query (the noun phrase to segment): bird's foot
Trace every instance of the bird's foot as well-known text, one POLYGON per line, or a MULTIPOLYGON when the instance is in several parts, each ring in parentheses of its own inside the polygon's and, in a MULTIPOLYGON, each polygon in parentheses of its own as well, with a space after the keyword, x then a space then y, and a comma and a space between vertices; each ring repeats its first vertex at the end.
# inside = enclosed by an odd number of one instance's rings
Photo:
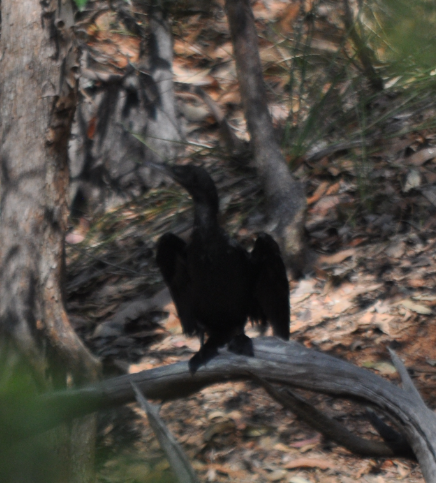
POLYGON ((204 365, 216 356, 218 355, 218 351, 216 347, 208 347, 205 344, 189 361, 189 371, 193 376, 201 366, 204 365))
POLYGON ((239 355, 243 355, 251 357, 254 357, 254 353, 252 340, 248 336, 244 334, 239 334, 232 339, 228 345, 228 350, 233 353, 239 355))

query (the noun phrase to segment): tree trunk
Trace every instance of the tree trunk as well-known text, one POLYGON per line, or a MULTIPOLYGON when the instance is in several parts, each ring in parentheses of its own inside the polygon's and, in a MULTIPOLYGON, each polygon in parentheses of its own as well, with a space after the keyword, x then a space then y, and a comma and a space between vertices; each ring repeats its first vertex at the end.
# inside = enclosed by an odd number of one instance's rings
POLYGON ((281 246, 283 254, 289 266, 297 273, 301 271, 304 258, 300 256, 303 251, 303 232, 306 206, 306 202, 303 188, 300 183, 293 178, 282 155, 277 141, 267 103, 267 94, 263 79, 258 47, 258 43, 253 14, 248 0, 226 0, 226 9, 229 23, 241 94, 248 128, 253 146, 255 162, 264 183, 264 189, 268 204, 270 223, 270 231, 276 235, 281 246))
MULTIPOLYGON (((67 148, 76 102, 76 74, 78 66, 77 52, 72 34, 73 11, 71 2, 27 0, 2 0, 1 9, 0 126, 1 151, 0 200, 0 318, 2 374, 18 373, 24 367, 32 376, 34 390, 38 392, 50 389, 77 385, 97 379, 98 365, 70 326, 64 307, 62 290, 63 266, 63 245, 68 212, 66 198, 69 181, 67 158, 67 148)), ((53 435, 52 441, 62 440, 61 455, 71 458, 79 433, 89 434, 87 449, 80 464, 76 460, 74 469, 64 460, 61 466, 62 481, 92 481, 89 469, 92 462, 94 418, 76 423, 71 429, 62 428, 53 435), (70 442, 65 445, 65 435, 70 442), (87 476, 79 475, 83 470, 87 476)), ((32 471, 18 462, 15 475, 10 475, 11 481, 39 481, 32 471)), ((58 474, 53 480, 61 481, 58 474)))

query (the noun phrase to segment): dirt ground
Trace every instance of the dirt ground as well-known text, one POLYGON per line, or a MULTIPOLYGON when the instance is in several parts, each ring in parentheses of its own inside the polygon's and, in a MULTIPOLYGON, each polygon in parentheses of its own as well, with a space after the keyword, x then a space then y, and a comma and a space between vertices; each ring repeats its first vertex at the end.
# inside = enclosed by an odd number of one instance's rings
MULTIPOLYGON (((406 91, 392 87, 397 81, 391 78, 384 93, 365 102, 365 131, 353 108, 362 104, 356 93, 361 87, 347 76, 332 89, 334 96, 322 104, 329 113, 315 111, 315 117, 326 121, 324 126, 314 124, 300 150, 298 130, 311 115, 310 94, 329 91, 332 82, 315 75, 326 70, 324 60, 340 47, 341 11, 335 2, 302 2, 308 16, 315 3, 319 8, 312 33, 314 65, 309 66, 306 91, 298 97, 290 95, 290 67, 284 37, 297 32, 299 11, 291 1, 252 1, 260 38, 260 52, 270 96, 269 107, 278 132, 284 136, 291 111, 292 147, 283 141, 285 155, 295 177, 305 184, 308 204, 306 227, 308 262, 304 278, 290 281, 291 337, 305 346, 335 355, 398 384, 398 378, 386 348, 392 347, 405 363, 428 407, 436 408, 436 327, 433 316, 436 304, 436 140, 434 92, 418 90, 411 105, 406 91), (337 102, 345 109, 337 118, 337 102), (368 145, 359 141, 364 130, 368 145)), ((72 323, 92 351, 104 362, 105 377, 139 371, 188 359, 199 347, 199 341, 184 336, 154 260, 154 245, 161 234, 167 231, 186 235, 192 224, 192 201, 182 189, 173 185, 152 189, 142 198, 112 210, 98 220, 84 217, 67 237, 68 309, 72 323)), ((163 404, 160 415, 181 444, 202 481, 230 482, 349 483, 357 481, 376 483, 403 481, 412 483, 424 481, 417 464, 403 459, 374 459, 357 457, 328 441, 274 401, 253 382, 214 385, 189 398, 163 404)), ((264 200, 254 168, 236 166, 221 147, 217 123, 197 97, 178 92, 179 109, 183 113, 188 142, 187 155, 178 162, 194 162, 205 166, 216 182, 220 194, 222 226, 248 249, 265 224, 264 200)), ((238 89, 227 24, 220 1, 212 15, 197 14, 174 19, 174 80, 201 86, 221 109, 241 140, 248 140, 238 89)), ((97 481, 111 483, 176 481, 143 412, 134 404, 100 414, 97 481)), ((312 403, 362 437, 377 437, 362 407, 329 397, 303 393, 312 403)), ((247 324, 247 333, 254 338, 259 334, 247 324)), ((118 45, 122 29, 116 28, 118 45)), ((104 43, 109 46, 109 30, 104 43)))
MULTIPOLYGON (((308 243, 312 252, 312 265, 304 279, 290 282, 291 320, 291 337, 308 347, 329 353, 372 371, 396 383, 398 378, 386 348, 392 347, 404 361, 417 387, 430 408, 436 405, 433 388, 436 375, 434 307, 436 300, 434 287, 436 234, 431 216, 421 229, 412 222, 387 219, 396 229, 389 228, 390 236, 385 236, 384 213, 374 217, 372 223, 357 224, 340 237, 341 220, 332 221, 330 208, 324 212, 311 208, 308 215, 308 243), (330 245, 341 248, 322 255, 319 244, 330 245), (316 216, 318 235, 312 238, 309 231, 316 216)), ((188 455, 202 481, 232 481, 341 482, 358 481, 383 482, 402 480, 410 482, 423 481, 418 465, 407 460, 358 458, 326 440, 274 401, 257 384, 240 382, 212 386, 189 398, 164 404, 160 414, 188 455)), ((147 214, 148 204, 155 206, 156 198, 152 196, 139 207, 125 206, 116 216, 120 234, 113 243, 107 242, 99 260, 86 258, 76 245, 70 246, 71 288, 79 277, 83 282, 70 292, 70 308, 73 322, 91 349, 103 359, 108 377, 122 371, 135 372, 188 359, 199 347, 199 341, 183 336, 174 308, 160 278, 154 261, 153 240, 157 238, 154 227, 158 225, 166 232, 169 219, 173 230, 183 230, 192 218, 191 201, 187 198, 175 217, 168 217, 165 212, 143 226, 144 236, 126 236, 123 231, 132 229, 128 214, 137 211, 147 214), (137 275, 118 273, 124 259, 124 272, 131 264, 137 275), (138 238, 147 240, 140 245, 138 238)), ((128 408, 101 415, 100 464, 99 478, 101 482, 172 481, 167 462, 143 414, 134 404, 128 408)), ((376 437, 365 415, 365 408, 328 397, 304 393, 306 397, 320 409, 363 437, 376 437)), ((223 223, 240 241, 249 245, 253 238, 249 225, 238 228, 239 219, 233 208, 246 184, 255 183, 253 178, 243 176, 241 181, 230 186, 222 180, 218 183, 230 198, 223 214, 223 223)), ((94 236, 107 239, 102 221, 94 236)), ((259 336, 256 329, 247 324, 247 333, 253 337, 259 336)), ((215 168, 225 179, 225 166, 215 168)))

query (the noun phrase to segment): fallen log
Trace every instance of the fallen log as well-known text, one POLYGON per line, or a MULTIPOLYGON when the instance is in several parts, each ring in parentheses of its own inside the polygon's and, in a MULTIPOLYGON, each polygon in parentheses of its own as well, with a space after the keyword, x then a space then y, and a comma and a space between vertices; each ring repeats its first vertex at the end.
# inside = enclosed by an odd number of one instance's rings
MULTIPOLYGON (((135 397, 131 384, 131 380, 137 385, 148 399, 167 401, 186 397, 210 385, 230 381, 250 379, 254 375, 269 382, 350 399, 376 408, 390 418, 405 437, 420 463, 425 480, 432 483, 436 482, 436 415, 427 407, 414 386, 404 366, 395 354, 391 353, 393 361, 402 380, 403 388, 399 387, 366 370, 334 357, 307 348, 293 341, 285 342, 274 337, 253 339, 255 358, 239 356, 224 351, 205 366, 200 368, 194 376, 190 374, 187 362, 172 364, 130 375, 124 375, 79 389, 48 394, 39 397, 34 410, 49 415, 36 421, 29 418, 24 434, 47 429, 63 421, 104 408, 116 406, 134 401, 135 397)), ((0 426, 7 417, 9 426, 13 426, 13 419, 8 412, 1 411, 0 426)))

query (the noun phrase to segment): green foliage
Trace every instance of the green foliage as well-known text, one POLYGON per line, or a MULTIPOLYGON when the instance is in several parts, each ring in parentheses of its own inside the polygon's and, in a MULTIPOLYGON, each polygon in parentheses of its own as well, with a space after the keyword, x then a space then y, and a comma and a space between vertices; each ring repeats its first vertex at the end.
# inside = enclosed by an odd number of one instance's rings
POLYGON ((89 0, 74 0, 75 3, 79 10, 82 10, 86 5, 88 1, 89 0))
POLYGON ((370 8, 365 13, 367 24, 376 35, 377 50, 381 60, 394 64, 402 74, 406 69, 419 70, 429 70, 434 69, 436 54, 436 2, 432 0, 416 0, 412 2, 405 0, 375 0, 369 4, 370 8))
POLYGON ((282 49, 287 46, 290 60, 288 92, 292 103, 298 107, 291 110, 284 132, 282 146, 290 161, 303 156, 319 143, 327 139, 343 138, 345 142, 362 140, 388 128, 390 136, 402 135, 404 132, 393 132, 391 118, 421 106, 429 94, 433 95, 436 84, 436 0, 418 0, 412 3, 407 0, 372 0, 364 3, 361 10, 355 13, 355 28, 362 42, 368 46, 373 65, 385 84, 385 90, 379 94, 370 90, 361 64, 359 54, 351 38, 344 31, 336 52, 326 51, 321 57, 315 47, 311 49, 313 27, 310 18, 306 20, 304 30, 297 22, 292 36, 281 44, 282 49), (388 109, 379 111, 367 106, 375 106, 389 94, 398 99, 389 104, 388 109), (367 108, 368 121, 362 125, 360 116, 367 108))
POLYGON ((58 469, 53 454, 53 439, 46 433, 42 436, 28 436, 28 427, 38 426, 37 419, 45 419, 45 416, 35 404, 36 388, 31 373, 23 366, 14 367, 11 371, 6 364, 0 366, 0 422, 2 430, 0 436, 0 481, 8 483, 13 482, 20 478, 24 481, 43 482, 48 483, 56 481, 56 474, 58 469))

